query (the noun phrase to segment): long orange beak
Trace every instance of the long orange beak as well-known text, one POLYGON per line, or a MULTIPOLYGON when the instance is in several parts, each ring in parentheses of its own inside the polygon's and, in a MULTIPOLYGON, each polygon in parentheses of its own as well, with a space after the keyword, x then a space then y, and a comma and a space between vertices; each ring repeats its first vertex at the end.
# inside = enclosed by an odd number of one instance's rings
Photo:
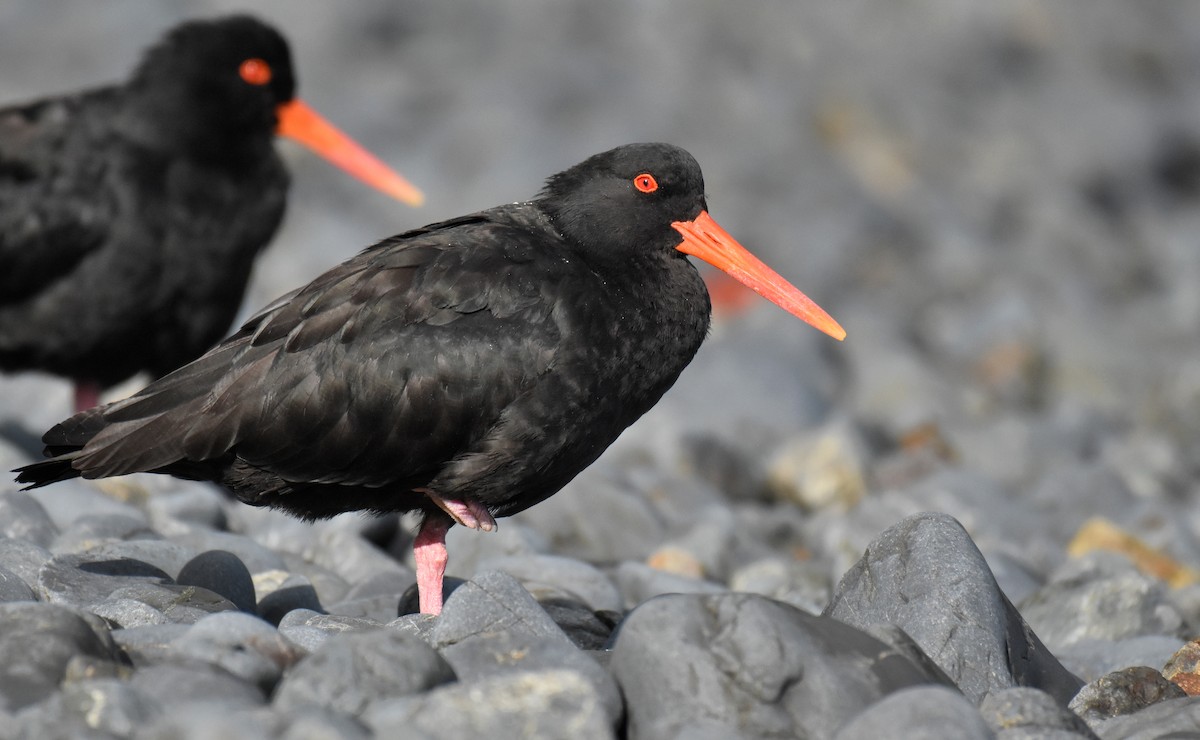
POLYGON ((845 339, 846 331, 819 306, 744 248, 704 210, 694 220, 673 222, 672 226, 683 235, 683 241, 676 248, 680 251, 698 258, 721 270, 785 310, 839 341, 845 339))
POLYGON ((422 192, 359 145, 300 100, 294 99, 277 107, 278 124, 277 133, 302 143, 332 163, 371 186, 411 206, 420 206, 425 201, 422 192))

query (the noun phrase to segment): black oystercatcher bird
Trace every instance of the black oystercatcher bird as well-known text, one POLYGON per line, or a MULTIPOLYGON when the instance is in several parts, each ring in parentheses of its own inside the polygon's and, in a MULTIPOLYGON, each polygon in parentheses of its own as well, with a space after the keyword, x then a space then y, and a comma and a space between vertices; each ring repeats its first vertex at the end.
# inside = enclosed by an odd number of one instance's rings
POLYGON ((146 471, 219 482, 248 504, 277 507, 310 520, 352 510, 424 512, 414 547, 421 611, 439 613, 446 560, 444 537, 452 523, 491 531, 496 517, 514 514, 551 496, 587 466, 672 385, 698 349, 709 327, 710 300, 689 253, 714 265, 838 340, 846 334, 825 312, 739 245, 707 213, 701 169, 688 152, 666 144, 635 144, 601 153, 549 179, 540 197, 431 225, 383 241, 270 305, 212 351, 127 399, 75 415, 43 436, 51 459, 21 468, 18 480, 34 487, 73 477, 97 478, 146 471))
POLYGON ((272 144, 275 133, 296 139, 380 190, 415 206, 422 201, 421 193, 294 98, 295 82, 288 44, 277 31, 252 17, 238 16, 181 24, 149 51, 126 83, 0 110, 0 370, 44 370, 76 380, 76 411, 97 404, 99 390, 145 369, 157 377, 200 355, 226 334, 242 299, 254 257, 272 237, 284 213, 288 175, 272 144))

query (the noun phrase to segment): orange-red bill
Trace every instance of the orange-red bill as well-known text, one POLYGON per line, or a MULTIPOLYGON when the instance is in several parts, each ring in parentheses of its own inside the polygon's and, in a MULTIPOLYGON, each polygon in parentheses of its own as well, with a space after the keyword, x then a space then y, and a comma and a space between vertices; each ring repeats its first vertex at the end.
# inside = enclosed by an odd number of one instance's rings
POLYGON ((322 117, 306 104, 296 98, 277 107, 278 124, 277 133, 302 143, 332 163, 377 189, 409 205, 420 206, 424 200, 422 192, 322 117))
POLYGON ((743 247, 730 235, 704 210, 694 220, 673 222, 672 226, 683 235, 683 241, 676 248, 685 253, 696 257, 716 267, 782 308, 839 341, 845 339, 846 331, 819 306, 743 247))

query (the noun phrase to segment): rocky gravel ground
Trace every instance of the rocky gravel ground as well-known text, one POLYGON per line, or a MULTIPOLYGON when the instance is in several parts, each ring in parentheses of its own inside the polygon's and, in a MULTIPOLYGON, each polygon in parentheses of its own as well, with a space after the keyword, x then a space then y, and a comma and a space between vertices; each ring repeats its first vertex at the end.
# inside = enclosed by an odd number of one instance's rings
MULTIPOLYGON (((427 190, 430 205, 418 213, 397 208, 287 148, 296 179, 288 224, 260 265, 248 311, 382 236, 430 221, 534 194, 543 177, 590 154, 627 141, 668 140, 690 149, 705 168, 713 216, 831 312, 850 332, 843 345, 720 284, 714 335, 665 400, 559 495, 484 534, 451 530, 449 573, 460 579, 440 618, 415 615, 410 520, 348 516, 312 525, 232 502, 211 486, 146 476, 97 484, 74 480, 28 494, 0 476, 0 737, 231 738, 693 738, 766 737, 1147 738, 1200 736, 1200 572, 1200 52, 1200 11, 1190 2, 846 2, 819 4, 696 2, 362 2, 355 5, 273 1, 255 7, 293 40, 303 96, 427 190)), ((19 2, 0 5, 0 99, 13 101, 120 77, 140 48, 181 17, 234 10, 227 1, 170 5, 19 2)), ((66 384, 26 374, 0 379, 0 469, 35 459, 38 435, 68 412, 66 384)))

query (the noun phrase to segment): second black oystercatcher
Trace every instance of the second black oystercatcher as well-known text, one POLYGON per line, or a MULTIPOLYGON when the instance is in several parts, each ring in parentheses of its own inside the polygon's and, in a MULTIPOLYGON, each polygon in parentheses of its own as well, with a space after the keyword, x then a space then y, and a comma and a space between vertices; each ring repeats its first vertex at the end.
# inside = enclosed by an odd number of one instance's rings
POLYGON ((0 370, 44 370, 76 380, 76 411, 96 404, 99 390, 144 370, 157 377, 197 357, 227 333, 240 304, 255 257, 271 238, 283 216, 289 177, 272 144, 275 133, 295 139, 377 188, 414 206, 422 201, 420 192, 297 100, 289 45, 275 29, 247 15, 183 23, 147 52, 127 83, 0 109, 0 370))
POLYGON ((51 459, 21 468, 18 480, 34 487, 73 477, 97 478, 146 471, 219 482, 248 504, 277 507, 309 520, 349 511, 421 511, 425 516, 414 546, 421 611, 441 611, 446 532, 454 523, 488 531, 497 517, 514 514, 551 496, 598 457, 625 428, 653 406, 692 359, 708 331, 711 301, 689 254, 705 260, 838 340, 846 334, 827 314, 738 244, 707 213, 701 169, 688 152, 666 144, 636 144, 601 153, 549 179, 540 197, 431 225, 381 242, 267 307, 220 346, 127 399, 76 415, 43 436, 51 459))

